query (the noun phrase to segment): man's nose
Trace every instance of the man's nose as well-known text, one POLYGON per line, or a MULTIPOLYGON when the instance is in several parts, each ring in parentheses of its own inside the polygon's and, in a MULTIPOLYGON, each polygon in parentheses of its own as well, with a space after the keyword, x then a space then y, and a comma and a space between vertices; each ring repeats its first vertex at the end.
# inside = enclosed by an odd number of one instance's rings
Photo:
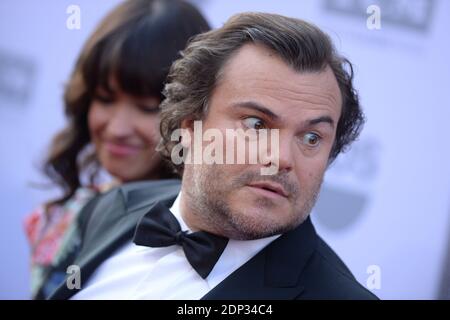
POLYGON ((267 168, 263 174, 269 175, 276 174, 280 171, 284 171, 288 172, 292 170, 294 162, 294 148, 295 146, 294 137, 289 136, 285 135, 281 135, 279 130, 271 130, 269 134, 267 147, 265 154, 263 152, 262 160, 265 167, 267 168))

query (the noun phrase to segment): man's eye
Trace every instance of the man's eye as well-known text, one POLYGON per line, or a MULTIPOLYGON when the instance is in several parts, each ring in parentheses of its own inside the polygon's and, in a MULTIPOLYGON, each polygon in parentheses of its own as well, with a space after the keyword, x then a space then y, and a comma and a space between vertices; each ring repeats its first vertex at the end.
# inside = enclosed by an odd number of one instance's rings
POLYGON ((249 117, 245 119, 244 120, 244 124, 247 128, 252 129, 258 130, 265 129, 266 127, 264 121, 256 117, 249 117))
POLYGON ((321 138, 318 134, 311 132, 309 132, 303 136, 303 144, 304 144, 310 147, 316 147, 320 142, 321 138))

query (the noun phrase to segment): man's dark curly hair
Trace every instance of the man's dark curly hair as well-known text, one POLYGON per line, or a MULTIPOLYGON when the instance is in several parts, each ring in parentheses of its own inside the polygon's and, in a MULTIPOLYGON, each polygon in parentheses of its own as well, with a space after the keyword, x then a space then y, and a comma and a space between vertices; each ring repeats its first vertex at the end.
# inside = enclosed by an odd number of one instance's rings
MULTIPOLYGON (((194 37, 185 50, 182 57, 173 64, 169 73, 168 81, 163 92, 166 98, 161 105, 161 123, 160 127, 162 139, 157 149, 170 160, 172 149, 178 142, 171 140, 171 133, 180 127, 182 121, 186 119, 193 120, 203 120, 208 112, 208 103, 221 74, 223 67, 233 53, 245 44, 252 43, 264 46, 279 56, 290 66, 298 72, 319 72, 330 66, 337 80, 342 97, 342 111, 337 127, 336 137, 329 158, 329 165, 333 162, 339 154, 357 138, 364 123, 364 116, 360 107, 358 96, 353 86, 353 66, 348 60, 337 53, 329 36, 313 25, 302 20, 274 14, 258 13, 243 13, 231 17, 223 27, 194 37)), ((180 174, 183 170, 183 163, 175 167, 180 174)))

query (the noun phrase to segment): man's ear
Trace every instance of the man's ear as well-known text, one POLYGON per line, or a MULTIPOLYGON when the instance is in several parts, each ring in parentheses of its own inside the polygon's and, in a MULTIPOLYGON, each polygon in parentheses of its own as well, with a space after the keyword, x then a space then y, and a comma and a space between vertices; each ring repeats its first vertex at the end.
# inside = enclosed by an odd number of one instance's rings
POLYGON ((181 129, 187 129, 192 133, 193 133, 194 121, 194 119, 192 118, 186 118, 182 120, 180 126, 181 129))

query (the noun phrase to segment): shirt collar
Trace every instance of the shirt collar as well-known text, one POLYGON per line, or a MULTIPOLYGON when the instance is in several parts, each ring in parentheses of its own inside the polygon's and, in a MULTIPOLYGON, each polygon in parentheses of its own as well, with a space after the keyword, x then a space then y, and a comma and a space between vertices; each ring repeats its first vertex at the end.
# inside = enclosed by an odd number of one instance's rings
MULTIPOLYGON (((211 288, 215 287, 219 283, 230 274, 244 264, 265 247, 280 236, 280 234, 255 240, 238 240, 230 239, 224 251, 206 280, 207 280, 211 288)), ((190 232, 191 231, 183 219, 181 213, 180 205, 182 192, 180 192, 169 210, 171 211, 178 221, 181 227, 181 229, 190 232)))

